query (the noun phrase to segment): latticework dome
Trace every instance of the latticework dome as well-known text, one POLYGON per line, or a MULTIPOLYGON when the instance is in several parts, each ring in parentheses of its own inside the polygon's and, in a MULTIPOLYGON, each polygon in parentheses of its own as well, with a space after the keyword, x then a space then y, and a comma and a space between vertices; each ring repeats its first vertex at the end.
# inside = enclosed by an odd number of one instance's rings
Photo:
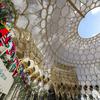
MULTIPOLYGON (((30 37, 30 35, 33 36, 29 39, 34 39, 35 44, 36 44, 43 56, 43 60, 46 66, 50 66, 54 64, 55 63, 59 63, 67 65, 75 66, 76 68, 78 78, 81 84, 99 84, 99 73, 100 57, 99 38, 100 34, 94 37, 86 39, 85 38, 81 38, 78 33, 78 26, 81 19, 85 17, 85 14, 89 11, 96 7, 100 6, 100 1, 96 0, 87 0, 89 1, 83 0, 73 0, 75 1, 67 0, 33 0, 35 1, 29 0, 22 0, 20 1, 12 0, 19 15, 16 22, 16 26, 19 30, 23 29, 28 31, 32 34, 25 34, 25 37, 28 36, 30 37)), ((24 35, 21 32, 20 36, 24 35)), ((29 49, 31 48, 29 45, 29 49)), ((27 50, 28 52, 28 47, 27 50)))
MULTIPOLYGON (((41 66, 40 68, 44 70, 49 69, 50 69, 50 82, 58 85, 59 88, 59 84, 63 84, 62 86, 66 85, 69 89, 70 88, 75 92, 76 90, 72 88, 76 88, 80 91, 81 91, 80 87, 81 88, 86 92, 87 88, 96 86, 100 86, 100 38, 100 34, 97 35, 90 38, 83 38, 79 35, 78 28, 80 23, 82 19, 84 19, 87 13, 93 9, 97 7, 100 7, 100 1, 98 0, 11 0, 14 5, 13 4, 14 10, 14 27, 12 30, 15 34, 13 38, 16 44, 17 50, 17 55, 20 59, 28 57, 36 63, 36 65, 41 66)), ((87 29, 89 27, 86 27, 86 31, 87 29)))

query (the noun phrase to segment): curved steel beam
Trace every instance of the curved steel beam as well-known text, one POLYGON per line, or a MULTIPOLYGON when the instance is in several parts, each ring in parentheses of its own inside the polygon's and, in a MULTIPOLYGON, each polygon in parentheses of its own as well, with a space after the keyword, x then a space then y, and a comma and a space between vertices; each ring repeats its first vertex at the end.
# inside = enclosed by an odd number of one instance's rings
POLYGON ((81 16, 84 18, 85 17, 81 12, 74 4, 71 0, 67 0, 70 4, 80 15, 81 16))

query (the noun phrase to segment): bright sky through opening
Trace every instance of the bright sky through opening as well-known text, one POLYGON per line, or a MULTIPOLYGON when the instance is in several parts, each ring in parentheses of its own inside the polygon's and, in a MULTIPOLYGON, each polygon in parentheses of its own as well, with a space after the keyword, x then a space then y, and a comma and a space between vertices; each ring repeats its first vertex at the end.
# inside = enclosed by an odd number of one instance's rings
POLYGON ((98 8, 95 8, 87 13, 85 17, 86 18, 83 18, 80 22, 78 29, 78 31, 79 35, 83 38, 90 38, 95 36, 100 33, 100 7, 96 7, 98 8))

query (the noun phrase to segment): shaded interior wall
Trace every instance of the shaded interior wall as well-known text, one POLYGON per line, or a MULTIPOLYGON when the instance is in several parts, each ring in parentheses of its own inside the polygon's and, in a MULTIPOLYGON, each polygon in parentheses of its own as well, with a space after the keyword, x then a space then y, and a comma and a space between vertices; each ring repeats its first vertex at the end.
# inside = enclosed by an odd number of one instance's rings
POLYGON ((51 79, 53 83, 58 83, 59 85, 62 81, 63 84, 74 85, 76 85, 74 84, 78 85, 78 80, 76 70, 75 68, 77 67, 63 65, 61 64, 57 64, 59 65, 55 65, 52 69, 51 74, 51 79))

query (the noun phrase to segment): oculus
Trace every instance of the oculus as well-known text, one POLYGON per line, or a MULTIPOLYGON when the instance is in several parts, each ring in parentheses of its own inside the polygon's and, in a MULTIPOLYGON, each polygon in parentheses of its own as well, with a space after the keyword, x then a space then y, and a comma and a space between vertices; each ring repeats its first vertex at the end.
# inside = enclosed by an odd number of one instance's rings
POLYGON ((85 38, 90 38, 95 36, 99 34, 100 32, 100 7, 97 7, 93 9, 88 12, 85 16, 86 17, 82 19, 79 24, 78 28, 78 32, 80 36, 80 37, 85 38))

